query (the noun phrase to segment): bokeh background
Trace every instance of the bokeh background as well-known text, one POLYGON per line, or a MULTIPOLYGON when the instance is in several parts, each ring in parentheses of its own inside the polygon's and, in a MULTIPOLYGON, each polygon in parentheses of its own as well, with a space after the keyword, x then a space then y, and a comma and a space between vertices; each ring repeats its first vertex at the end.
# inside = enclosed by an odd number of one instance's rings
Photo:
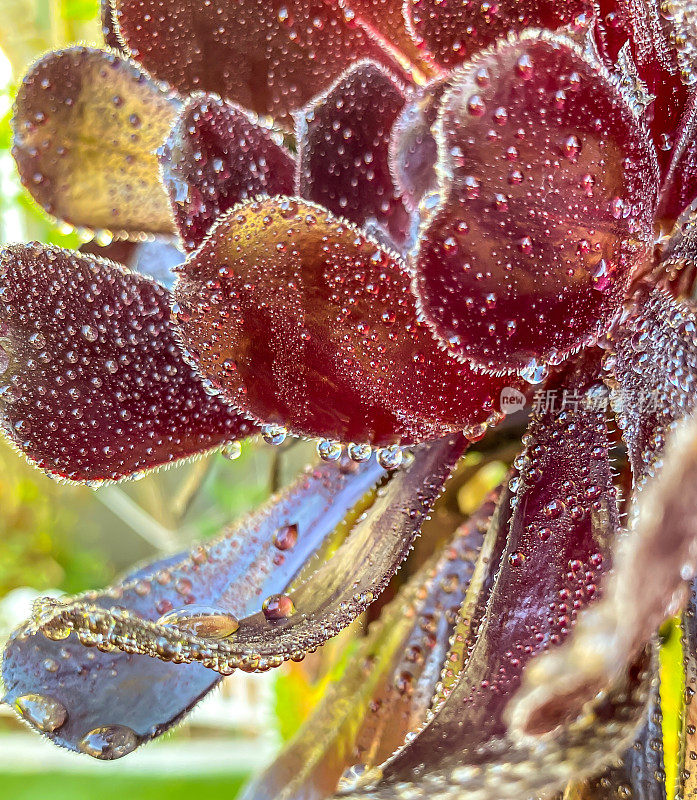
MULTIPOLYGON (((79 592, 109 583, 137 561, 186 548, 187 543, 208 538, 257 505, 286 482, 312 457, 312 445, 295 441, 276 449, 256 442, 245 443, 236 460, 218 454, 123 485, 91 489, 56 484, 25 463, 0 437, 0 647, 12 628, 25 618, 37 595, 79 592)), ((0 706, 0 796, 21 800, 111 800, 180 799, 211 793, 232 800, 248 777, 269 762, 282 744, 293 735, 329 681, 340 680, 341 669, 364 620, 311 658, 262 676, 234 675, 224 681, 221 689, 205 700, 183 726, 118 763, 103 763, 62 751, 31 733, 6 706, 0 706)), ((37 240, 77 249, 89 236, 50 221, 21 188, 10 152, 10 122, 14 92, 29 64, 46 51, 74 43, 101 44, 98 0, 0 0, 0 243, 37 240)), ((471 452, 449 513, 468 513, 505 473, 505 464, 488 459, 478 465, 479 454, 471 452)), ((679 638, 674 632, 664 656, 664 706, 667 754, 675 751, 681 672, 670 665, 679 660, 679 638)))

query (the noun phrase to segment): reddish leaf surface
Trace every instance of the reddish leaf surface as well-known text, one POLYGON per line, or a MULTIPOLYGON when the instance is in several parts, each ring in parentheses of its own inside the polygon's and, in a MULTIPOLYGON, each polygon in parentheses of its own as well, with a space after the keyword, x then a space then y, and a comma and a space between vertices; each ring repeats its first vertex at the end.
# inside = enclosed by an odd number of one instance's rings
POLYGON ((446 80, 437 80, 423 88, 405 106, 392 129, 389 147, 390 170, 396 187, 408 210, 415 210, 424 195, 436 188, 437 178, 435 168, 437 160, 437 143, 431 129, 436 120, 441 99, 447 87, 446 80))
POLYGON ((395 51, 395 56, 400 63, 407 63, 412 70, 416 67, 423 77, 439 72, 425 51, 416 44, 407 26, 404 0, 345 0, 342 5, 356 15, 356 19, 389 49, 395 51))
MULTIPOLYGON (((238 668, 252 672, 268 670, 289 659, 299 660, 345 628, 380 595, 405 557, 457 461, 468 446, 463 436, 457 435, 421 446, 410 465, 396 472, 378 493, 369 512, 362 515, 346 540, 326 562, 287 593, 266 598, 260 611, 240 620, 233 636, 214 636, 173 620, 156 623, 117 609, 105 611, 90 603, 88 599, 56 604, 38 617, 35 624, 50 636, 73 630, 88 643, 112 646, 126 652, 142 654, 167 661, 200 662, 210 669, 227 674, 238 668)), ((218 605, 227 611, 226 597, 222 595, 218 605)), ((188 583, 183 594, 188 594, 188 583)))
POLYGON ((552 30, 572 22, 577 16, 592 10, 592 3, 587 0, 499 0, 495 2, 481 2, 477 0, 405 0, 404 8, 414 39, 428 51, 440 66, 452 68, 466 61, 474 54, 503 38, 510 32, 519 32, 528 27, 538 27, 552 30))
POLYGON ((276 195, 292 193, 296 166, 291 153, 275 141, 271 131, 255 123, 244 111, 213 95, 195 95, 182 109, 159 156, 164 182, 168 192, 179 231, 187 251, 196 250, 217 218, 237 203, 260 194, 276 195))
POLYGON ((118 51, 122 51, 122 44, 118 38, 112 12, 112 6, 110 0, 100 0, 100 15, 102 30, 102 35, 106 45, 118 51))
POLYGON ((657 187, 657 169, 653 148, 637 119, 605 74, 570 42, 534 32, 480 56, 458 72, 444 98, 439 120, 439 168, 442 179, 440 203, 422 229, 419 249, 414 256, 415 288, 427 320, 453 353, 472 360, 491 372, 520 370, 565 357, 602 333, 621 303, 631 275, 651 254, 657 187))
POLYGON ((356 772, 381 762, 402 744, 406 735, 424 721, 457 618, 457 611, 470 582, 489 519, 494 509, 494 499, 487 499, 480 510, 459 529, 435 560, 431 559, 409 582, 382 612, 379 620, 371 625, 367 638, 295 736, 278 757, 245 791, 245 800, 270 797, 281 800, 323 800, 335 789, 342 774, 354 766, 356 772))
MULTIPOLYGON (((285 591, 296 575, 358 501, 384 474, 374 461, 348 470, 325 463, 304 474, 274 499, 214 541, 140 569, 112 588, 85 596, 83 600, 106 610, 119 607, 152 621, 173 610, 181 609, 192 603, 242 618, 259 610, 266 595, 285 591), (298 532, 294 547, 279 549, 278 533, 291 526, 298 532)), ((25 625, 16 632, 8 644, 2 663, 2 675, 7 693, 5 700, 17 709, 18 700, 29 695, 52 698, 67 712, 66 722, 53 730, 44 730, 56 743, 78 751, 87 732, 105 725, 124 726, 135 734, 134 746, 160 735, 179 720, 204 695, 219 682, 220 676, 200 664, 178 664, 120 652, 86 647, 75 637, 53 641, 25 625)), ((27 719, 39 730, 36 719, 27 719)))
POLYGON ((282 425, 294 433, 380 446, 435 438, 451 431, 481 425, 498 409, 501 390, 511 381, 478 375, 441 352, 426 326, 417 321, 408 275, 399 257, 386 251, 347 222, 304 200, 276 198, 240 205, 222 218, 203 247, 185 264, 175 292, 179 306, 178 327, 184 345, 205 375, 214 381, 237 406, 265 423, 282 425))
POLYGON ((642 290, 623 316, 619 318, 609 336, 609 352, 604 363, 612 393, 612 402, 628 448, 635 486, 640 487, 657 472, 668 431, 675 422, 694 411, 697 388, 697 321, 692 305, 677 302, 659 288, 642 290))
POLYGON ((565 646, 541 658, 528 670, 525 683, 511 710, 513 723, 518 731, 546 733, 562 720, 575 716, 597 693, 623 673, 665 619, 676 614, 687 598, 687 581, 694 577, 697 566, 697 511, 694 488, 697 483, 697 421, 691 417, 677 427, 667 443, 663 470, 638 496, 630 518, 635 520, 632 533, 619 540, 614 559, 614 566, 601 601, 582 615, 573 636, 565 646))
POLYGON ((233 3, 203 4, 189 0, 115 0, 121 33, 134 57, 157 77, 166 81, 185 94, 198 90, 215 93, 259 114, 269 114, 287 124, 289 110, 300 108, 337 78, 349 65, 362 58, 372 58, 403 72, 397 63, 337 2, 300 0, 243 0, 233 3))
POLYGON ((100 258, 35 244, 5 248, 0 259, 0 415, 5 432, 30 460, 54 476, 93 483, 114 480, 200 453, 253 432, 253 425, 205 391, 200 380, 184 362, 170 327, 169 293, 159 285, 100 258))
POLYGON ((17 95, 12 123, 14 135, 13 153, 23 184, 45 210, 73 225, 133 234, 145 231, 152 233, 172 233, 173 225, 167 197, 159 180, 159 171, 155 151, 164 141, 178 109, 179 101, 131 61, 115 54, 91 48, 75 47, 48 54, 35 63, 24 78, 17 95))
POLYGON ((371 62, 364 62, 351 68, 327 91, 296 116, 296 133, 299 161, 296 194, 319 204, 362 227, 368 223, 384 230, 399 248, 403 245, 409 232, 409 215, 397 193, 390 174, 388 152, 391 130, 405 103, 405 88, 381 66, 371 62))
POLYGON ((693 93, 675 136, 675 142, 670 164, 662 187, 658 215, 660 219, 675 220, 697 197, 697 93, 693 93))

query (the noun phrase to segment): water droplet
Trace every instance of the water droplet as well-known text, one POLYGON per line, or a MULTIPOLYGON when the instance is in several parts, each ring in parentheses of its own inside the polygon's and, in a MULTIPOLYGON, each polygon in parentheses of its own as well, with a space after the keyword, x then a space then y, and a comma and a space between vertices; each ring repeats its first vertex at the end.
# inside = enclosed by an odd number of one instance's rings
POLYGON ((81 333, 84 338, 89 342, 95 342, 98 337, 98 331, 93 326, 89 325, 84 325, 81 329, 81 333))
POLYGON ((67 711, 61 703, 51 697, 33 693, 28 693, 17 698, 14 703, 14 707, 19 714, 41 732, 50 733, 60 728, 67 721, 67 711))
POLYGON ((377 453, 377 458, 378 462, 383 469, 390 470, 396 469, 402 464, 403 458, 403 453, 401 448, 397 445, 390 445, 390 446, 379 449, 377 453))
POLYGON ((242 450, 241 443, 237 441, 225 445, 222 449, 221 452, 224 457, 229 460, 235 460, 239 458, 242 450))
POLYGON ((520 373, 521 377, 527 382, 532 385, 536 385, 541 383, 548 377, 549 371, 549 367, 547 364, 538 362, 536 359, 531 359, 520 373))
POLYGON ((321 440, 317 445, 317 452, 321 459, 325 461, 336 461, 341 456, 342 448, 340 443, 329 440, 321 440))
POLYGON ((120 758, 132 752, 138 746, 138 740, 136 734, 131 728, 121 725, 109 725, 96 728, 88 732, 80 741, 78 745, 81 752, 101 760, 112 760, 120 758))
POLYGON ((277 425, 264 425, 261 429, 262 436, 267 444, 277 446, 283 443, 287 437, 287 432, 284 427, 277 425))
POLYGON ((270 621, 274 621, 286 619, 293 615, 296 609, 292 600, 288 595, 282 594, 275 594, 268 597, 264 602, 262 608, 265 618, 270 621))
POLYGON ((350 458, 354 461, 360 463, 368 461, 372 454, 372 450, 371 445, 350 443, 348 446, 347 451, 350 458))
POLYGON ((159 624, 178 628, 187 631, 204 638, 220 639, 228 637, 235 633, 239 626, 237 618, 226 611, 206 606, 192 605, 168 612, 158 619, 159 624))
POLYGON ((274 545, 280 550, 284 551, 292 549, 297 542, 298 536, 298 528, 297 524, 291 524, 279 528, 274 537, 274 545))

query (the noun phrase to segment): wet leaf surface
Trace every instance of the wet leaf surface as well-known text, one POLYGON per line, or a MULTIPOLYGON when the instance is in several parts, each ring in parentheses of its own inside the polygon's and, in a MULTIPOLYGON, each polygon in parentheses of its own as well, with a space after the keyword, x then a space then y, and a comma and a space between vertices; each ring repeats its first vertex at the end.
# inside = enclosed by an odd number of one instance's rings
POLYGON ((287 149, 277 142, 278 135, 254 122, 247 113, 214 95, 195 95, 182 109, 159 156, 163 172, 163 180, 168 191, 179 231, 187 251, 196 250, 217 218, 239 202, 263 194, 272 195, 293 193, 296 162, 287 149))
POLYGON ((510 732, 506 706, 521 682, 522 672, 534 656, 559 644, 573 628, 578 613, 596 596, 598 583, 610 565, 610 552, 619 522, 612 481, 604 413, 594 406, 597 363, 589 362, 584 372, 568 377, 577 394, 578 406, 535 416, 525 440, 526 450, 516 464, 520 472, 510 486, 515 498, 505 495, 493 521, 497 538, 506 538, 497 572, 481 584, 491 586, 480 624, 473 627, 465 606, 447 663, 464 663, 459 680, 446 678, 431 718, 421 732, 376 771, 358 782, 364 791, 347 792, 348 797, 429 797, 436 787, 443 797, 504 798, 535 796, 561 790, 568 779, 595 771, 605 760, 622 753, 641 717, 650 675, 639 680, 640 690, 623 694, 638 678, 624 674, 605 698, 609 707, 596 707, 584 721, 568 721, 545 740, 519 739, 510 732))
POLYGON ((692 306, 674 300, 662 289, 642 289, 628 309, 616 322, 609 336, 609 351, 604 363, 612 393, 611 398, 629 453, 635 484, 639 488, 657 472, 668 431, 675 422, 693 411, 697 374, 697 324, 692 306))
POLYGON ((682 617, 682 641, 684 662, 685 692, 682 713, 678 767, 678 784, 675 796, 687 800, 695 800, 697 796, 697 703, 694 698, 697 691, 697 628, 696 585, 694 579, 691 584, 689 601, 682 617))
POLYGON ((241 409, 266 423, 281 425, 293 433, 379 446, 429 439, 468 427, 474 439, 484 434, 484 423, 498 409, 502 389, 509 386, 520 388, 523 381, 477 375, 466 364, 458 364, 440 349, 425 325, 418 322, 408 274, 399 257, 321 207, 299 199, 277 198, 242 204, 221 219, 202 248, 185 264, 174 292, 179 306, 177 321, 183 344, 202 370, 241 409))
POLYGON ((323 206, 333 213, 361 226, 368 224, 386 232, 390 240, 401 250, 409 233, 410 221, 409 214, 398 196, 390 174, 388 152, 391 130, 405 103, 405 88, 390 74, 376 63, 364 62, 349 69, 334 85, 296 116, 296 135, 299 159, 296 194, 323 206))
POLYGON ((244 796, 248 800, 266 797, 276 800, 322 800, 333 792, 341 775, 347 770, 353 775, 380 762, 403 743, 404 737, 424 720, 448 647, 460 604, 469 584, 488 521, 494 509, 494 499, 488 499, 477 513, 457 531, 452 540, 414 576, 371 627, 366 641, 358 649, 336 683, 331 687, 298 733, 272 765, 248 788, 244 796))
POLYGON ((403 73, 396 61, 336 2, 310 2, 306 0, 245 0, 241 2, 205 5, 189 0, 115 0, 121 33, 132 55, 157 77, 185 93, 196 91, 214 92, 256 113, 271 115, 280 122, 289 123, 288 112, 302 107, 314 96, 322 91, 351 64, 362 58, 372 58, 403 73))
POLYGON ((697 425, 693 419, 680 423, 668 441, 661 473, 640 492, 630 515, 634 523, 631 530, 618 540, 612 572, 607 582, 602 600, 583 614, 569 643, 539 659, 528 671, 523 689, 513 703, 512 716, 517 730, 545 732, 561 720, 577 714, 585 704, 620 674, 653 635, 664 620, 678 612, 686 599, 686 583, 695 573, 697 555, 695 494, 691 489, 697 481, 697 425))
MULTIPOLYGON (((218 539, 138 569, 113 588, 86 595, 82 600, 104 610, 126 609, 152 622, 173 611, 204 606, 239 620, 259 610, 266 595, 283 592, 349 512, 384 474, 375 461, 343 471, 337 464, 323 464, 300 476, 292 485, 245 520, 238 523, 218 539), (279 548, 279 534, 291 527, 298 531, 294 547, 279 548)), ((98 647, 85 647, 75 635, 54 641, 24 625, 11 639, 3 659, 2 674, 7 693, 5 700, 21 712, 20 698, 30 695, 50 698, 64 709, 67 719, 51 731, 24 712, 24 717, 58 744, 78 751, 87 732, 110 724, 132 729, 138 744, 153 738, 173 726, 221 677, 201 664, 178 664, 120 652, 104 652, 98 647)))
POLYGON ((74 226, 134 234, 144 231, 151 233, 172 233, 173 227, 167 196, 161 184, 155 151, 165 140, 180 103, 175 96, 153 81, 134 63, 116 54, 92 48, 75 47, 48 54, 35 63, 23 80, 17 95, 13 120, 14 142, 13 153, 23 183, 36 201, 48 212, 74 226))
POLYGON ((80 252, 111 260, 123 265, 134 272, 153 279, 169 290, 173 288, 175 277, 174 269, 185 260, 185 254, 167 238, 156 238, 140 242, 136 242, 125 240, 116 240, 107 245, 101 246, 93 241, 81 247, 80 252))
POLYGON ((97 484, 105 480, 115 480, 201 453, 254 432, 254 426, 216 398, 207 395, 201 381, 184 361, 170 326, 169 293, 159 285, 106 260, 45 245, 8 246, 0 258, 0 418, 4 432, 31 461, 55 477, 97 484))
MULTIPOLYGON (((192 627, 180 612, 156 623, 137 615, 115 609, 104 611, 87 600, 52 604, 36 617, 34 624, 49 636, 73 630, 86 641, 169 661, 199 662, 225 675, 238 668, 251 672, 268 670, 289 659, 298 660, 341 631, 366 609, 383 590, 405 557, 457 461, 468 445, 463 436, 457 435, 421 447, 411 464, 398 471, 378 493, 374 505, 358 522, 347 539, 329 559, 288 593, 277 593, 266 597, 260 610, 241 619, 232 637, 208 634, 192 627)), ((227 593, 218 598, 218 608, 227 613, 227 593)), ((216 620, 205 623, 215 627, 216 620)))
POLYGON ((474 2, 469 0, 405 0, 404 10, 415 40, 427 50, 440 66, 452 68, 466 61, 479 51, 493 44, 510 32, 519 32, 526 28, 537 27, 552 30, 572 22, 575 17, 591 10, 591 3, 585 0, 505 0, 489 3, 474 2))
POLYGON ((557 362, 603 332, 622 302, 631 273, 650 258, 658 173, 653 148, 636 117, 600 67, 568 40, 545 33, 530 32, 520 40, 500 44, 496 51, 482 54, 456 73, 443 99, 438 121, 440 192, 436 207, 422 226, 419 246, 412 259, 416 273, 414 286, 427 321, 453 353, 474 360, 488 371, 533 371, 548 362, 557 362))

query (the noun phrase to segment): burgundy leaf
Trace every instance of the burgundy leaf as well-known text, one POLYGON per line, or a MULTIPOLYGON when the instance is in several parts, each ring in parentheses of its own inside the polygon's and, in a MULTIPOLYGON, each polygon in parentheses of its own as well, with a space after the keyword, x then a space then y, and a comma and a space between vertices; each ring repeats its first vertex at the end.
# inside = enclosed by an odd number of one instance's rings
MULTIPOLYGON (((526 449, 516 462, 519 472, 510 485, 515 496, 510 504, 506 496, 495 520, 498 537, 507 539, 471 652, 464 654, 462 673, 435 705, 435 715, 422 732, 382 768, 382 782, 416 781, 412 774, 413 764, 426 763, 430 772, 447 775, 459 766, 469 776, 462 786, 463 793, 475 780, 484 781, 492 796, 496 780, 502 781, 496 790, 506 797, 515 773, 485 774, 479 772, 498 749, 499 760, 516 762, 516 750, 522 759, 524 748, 509 737, 505 708, 519 686, 523 669, 535 655, 563 641, 575 623, 577 614, 596 594, 598 582, 609 566, 608 553, 619 524, 608 453, 607 435, 603 411, 595 408, 594 370, 588 367, 588 374, 570 378, 567 408, 559 412, 548 411, 535 416, 525 439, 526 449)), ((543 792, 532 784, 519 787, 519 797, 543 792)), ((462 638, 471 638, 469 616, 464 613, 462 638)))
POLYGON ((123 48, 117 34, 117 28, 114 20, 111 0, 100 0, 100 17, 102 30, 102 34, 105 44, 112 49, 123 52, 123 48))
MULTIPOLYGON (((628 448, 635 486, 640 487, 657 472, 667 434, 676 421, 694 410, 697 390, 697 323, 694 310, 690 305, 675 301, 661 289, 642 289, 624 314, 618 318, 608 338, 609 351, 604 363, 612 393, 612 402, 628 448)), ((677 251, 672 258, 679 258, 677 251)))
POLYGON ((260 798, 322 800, 334 790, 341 775, 347 770, 354 773, 380 762, 402 743, 406 735, 424 721, 457 618, 457 611, 469 584, 488 520, 494 510, 494 501, 488 498, 480 510, 460 528, 436 559, 429 562, 413 577, 370 628, 368 637, 296 735, 270 767, 249 786, 243 796, 248 800, 260 798))
MULTIPOLYGON (((35 619, 34 626, 50 636, 75 631, 85 642, 115 647, 125 652, 180 662, 200 662, 211 669, 226 675, 238 668, 251 672, 268 670, 289 659, 299 660, 338 633, 364 611, 383 590, 405 557, 458 459, 467 448, 465 437, 457 435, 421 447, 411 465, 397 472, 377 496, 370 512, 362 516, 347 539, 329 559, 310 576, 288 592, 267 597, 259 611, 238 621, 240 626, 224 636, 208 635, 207 628, 195 629, 183 616, 185 609, 170 619, 156 623, 117 608, 106 611, 82 599, 54 604, 35 619)), ((221 597, 218 605, 226 610, 225 598, 221 597)))
POLYGON ((425 86, 406 104, 392 129, 389 147, 389 158, 390 170, 397 190, 401 196, 404 203, 409 210, 415 211, 424 195, 436 189, 437 183, 436 167, 437 157, 437 143, 431 129, 436 120, 441 99, 448 85, 445 80, 440 79, 425 86))
POLYGON ((484 434, 486 420, 498 411, 500 393, 505 386, 520 387, 519 382, 477 375, 466 365, 457 363, 440 350, 425 325, 418 322, 409 284, 410 278, 401 260, 350 224, 316 205, 299 199, 277 198, 242 204, 221 218, 203 246, 184 266, 175 293, 180 308, 177 321, 182 342, 201 369, 240 408, 265 423, 281 425, 298 434, 380 446, 433 438, 468 427, 473 438, 484 434))
POLYGON ((270 114, 286 124, 288 112, 301 107, 328 85, 351 64, 362 58, 372 58, 405 73, 374 37, 370 36, 336 0, 240 0, 234 3, 202 4, 189 0, 114 0, 121 33, 132 55, 156 76, 185 93, 196 91, 214 92, 259 114, 270 114))
POLYGON ((676 219, 697 197, 697 92, 693 92, 675 135, 675 142, 669 167, 662 187, 658 213, 659 218, 671 220, 676 219))
MULTIPOLYGON (((85 595, 82 600, 104 610, 126 609, 143 619, 154 620, 174 611, 207 607, 210 624, 234 626, 234 620, 259 611, 264 596, 285 591, 304 565, 310 561, 350 510, 379 479, 383 472, 372 459, 370 463, 341 470, 336 464, 324 464, 309 471, 248 518, 236 524, 220 538, 137 570, 114 587, 85 595), (295 543, 289 548, 288 530, 294 532, 295 543)), ((128 747, 95 754, 101 758, 116 758, 168 729, 220 680, 218 675, 199 664, 177 664, 106 649, 105 645, 87 649, 76 636, 53 640, 25 625, 14 634, 3 657, 2 674, 7 694, 5 699, 33 725, 63 747, 84 751, 87 732, 106 726, 125 728, 128 747), (54 724, 41 719, 37 709, 47 704, 34 698, 47 698, 58 715, 54 724)))
POLYGON ((592 10, 592 3, 588 0, 500 0, 494 2, 481 2, 474 0, 405 0, 404 7, 410 29, 416 42, 424 46, 440 66, 451 68, 468 60, 477 52, 504 38, 508 32, 519 32, 528 27, 554 29, 570 23, 577 17, 592 10))
POLYGON ((295 116, 299 159, 296 194, 322 205, 334 214, 339 215, 360 226, 375 225, 385 230, 399 248, 403 245, 409 233, 410 217, 397 194, 390 175, 388 152, 391 130, 405 103, 405 89, 381 66, 372 62, 362 62, 352 67, 324 94, 295 116))
POLYGON ((422 228, 419 248, 414 256, 415 288, 427 321, 455 355, 471 359, 488 371, 522 371, 533 374, 545 362, 557 362, 602 334, 622 301, 631 275, 652 253, 657 171, 654 150, 637 118, 597 62, 592 61, 568 40, 533 31, 483 54, 457 72, 443 100, 438 122, 441 185, 438 205, 422 228))
POLYGON ((31 461, 56 477, 93 483, 118 479, 214 448, 253 432, 254 426, 219 400, 207 395, 201 382, 184 361, 170 326, 169 293, 161 286, 106 260, 36 243, 7 247, 0 258, 0 415, 3 430, 31 461))
POLYGON ((195 95, 182 109, 160 154, 164 182, 169 194, 178 228, 187 251, 195 250, 202 242, 215 220, 237 203, 260 194, 274 195, 292 193, 296 166, 293 158, 286 149, 275 141, 272 132, 255 123, 244 111, 213 95, 195 95))
POLYGON ((343 0, 342 5, 356 15, 356 19, 389 50, 393 50, 396 59, 403 65, 408 65, 411 72, 416 73, 415 67, 421 75, 414 75, 420 78, 427 77, 438 73, 438 69, 422 48, 417 45, 407 26, 404 0, 343 0))
POLYGON ((134 234, 144 231, 152 233, 172 233, 173 227, 168 200, 159 179, 156 149, 164 142, 180 103, 175 97, 149 78, 135 63, 116 54, 91 48, 75 47, 48 54, 35 63, 24 78, 17 95, 13 121, 14 143, 13 152, 22 182, 39 204, 51 214, 75 226, 134 234))
POLYGON ((697 508, 694 488, 697 484, 697 420, 689 419, 678 426, 669 440, 660 474, 639 493, 630 517, 634 522, 632 531, 618 541, 613 570, 607 583, 602 600, 582 615, 568 644, 538 659, 527 672, 525 683, 510 711, 515 730, 540 734, 553 729, 555 725, 578 714, 586 703, 621 675, 665 619, 676 614, 686 599, 686 581, 694 576, 697 565, 697 508))

